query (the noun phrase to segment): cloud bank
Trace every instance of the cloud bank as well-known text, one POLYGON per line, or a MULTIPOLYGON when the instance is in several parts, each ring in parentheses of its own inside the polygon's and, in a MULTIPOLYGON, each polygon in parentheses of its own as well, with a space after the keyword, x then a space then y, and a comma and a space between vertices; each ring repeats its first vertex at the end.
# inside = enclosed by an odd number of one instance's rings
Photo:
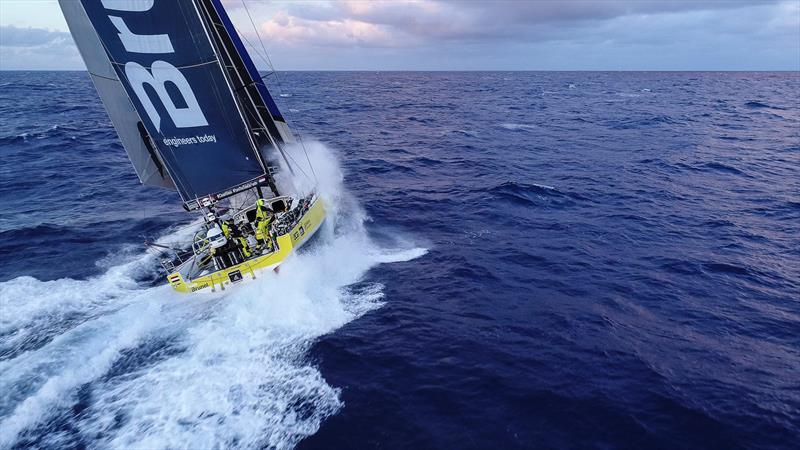
POLYGON ((487 2, 439 0, 367 2, 363 1, 327 1, 271 3, 230 0, 227 5, 241 31, 252 41, 257 38, 249 19, 253 17, 258 32, 279 61, 290 61, 301 68, 368 69, 399 69, 608 70, 800 70, 800 3, 795 0, 723 0, 703 1, 582 0, 494 1, 487 2))
MULTIPOLYGON (((775 5, 781 2, 768 0, 757 1, 729 0, 703 1, 665 1, 615 0, 601 1, 579 0, 568 1, 542 0, 529 2, 501 0, 482 2, 431 0, 368 2, 357 1, 291 3, 260 24, 262 29, 271 39, 295 44, 336 45, 347 42, 366 45, 389 46, 416 45, 441 41, 479 42, 489 39, 517 42, 539 41, 554 38, 568 38, 568 33, 590 30, 621 17, 641 17, 652 23, 657 23, 670 15, 698 11, 715 11, 711 16, 731 17, 718 11, 775 5)), ((231 9, 243 8, 242 2, 230 1, 231 9)), ((749 20, 755 28, 763 24, 749 20)))
MULTIPOLYGON (((327 70, 800 70, 800 3, 796 0, 616 0, 458 1, 454 0, 334 1, 291 1, 223 0, 245 41, 255 44, 251 50, 258 66, 267 68, 257 39, 260 35, 278 69, 327 70)), ((3 26, 0 42, 0 67, 54 63, 54 55, 63 55, 59 64, 81 65, 67 32, 3 26)))
POLYGON ((12 25, 1 25, 0 30, 0 70, 52 69, 83 68, 82 64, 70 33, 65 31, 54 31, 46 29, 27 27, 23 28, 12 25))

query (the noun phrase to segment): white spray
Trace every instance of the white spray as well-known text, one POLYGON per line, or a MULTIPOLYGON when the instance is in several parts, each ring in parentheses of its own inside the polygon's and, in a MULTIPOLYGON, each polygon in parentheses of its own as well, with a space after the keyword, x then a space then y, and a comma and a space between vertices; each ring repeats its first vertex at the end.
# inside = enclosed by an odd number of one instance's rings
MULTIPOLYGON (((283 264, 280 274, 267 273, 254 282, 216 295, 190 296, 174 293, 169 287, 143 288, 132 281, 136 274, 155 265, 153 258, 144 256, 108 270, 103 276, 87 280, 58 280, 45 283, 26 276, 0 284, 0 350, 9 350, 13 356, 0 363, 0 448, 13 445, 23 434, 39 427, 45 429, 52 414, 76 404, 78 388, 90 389, 90 401, 80 418, 72 418, 72 429, 101 448, 289 448, 318 429, 322 421, 342 407, 338 389, 326 383, 320 372, 303 358, 315 339, 381 305, 383 294, 380 282, 360 283, 357 290, 348 288, 377 263, 414 259, 426 252, 420 248, 386 251, 370 241, 363 227, 364 213, 343 187, 341 171, 330 151, 318 143, 306 143, 328 214, 328 223, 317 244, 283 264), (44 328, 52 335, 45 344, 21 350, 23 344, 44 328), (149 347, 174 349, 143 356, 130 363, 130 355, 149 347)), ((69 437, 53 433, 48 442, 55 445, 69 437)), ((298 189, 308 189, 301 178, 293 180, 298 189)), ((189 235, 194 227, 187 227, 178 232, 189 235)))

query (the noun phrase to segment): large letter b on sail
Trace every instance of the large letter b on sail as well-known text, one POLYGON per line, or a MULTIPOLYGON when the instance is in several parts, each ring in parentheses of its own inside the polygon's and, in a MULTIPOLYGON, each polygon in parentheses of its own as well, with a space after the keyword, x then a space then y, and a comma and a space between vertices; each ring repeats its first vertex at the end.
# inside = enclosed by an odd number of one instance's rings
POLYGON ((151 68, 152 73, 138 63, 132 62, 125 63, 125 73, 131 86, 156 128, 160 133, 161 118, 143 86, 148 83, 156 92, 161 102, 167 111, 176 127, 181 128, 203 126, 209 125, 188 82, 181 72, 175 66, 163 61, 154 61, 151 68), (176 107, 165 86, 166 82, 171 82, 178 88, 186 106, 181 108, 176 107))

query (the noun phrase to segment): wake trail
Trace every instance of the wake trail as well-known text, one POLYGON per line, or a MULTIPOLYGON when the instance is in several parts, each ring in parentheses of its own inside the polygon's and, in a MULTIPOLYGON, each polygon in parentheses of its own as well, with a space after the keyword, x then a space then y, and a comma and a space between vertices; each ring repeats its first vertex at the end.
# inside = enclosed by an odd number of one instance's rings
MULTIPOLYGON (((279 275, 268 271, 254 281, 228 291, 203 295, 178 294, 166 285, 147 289, 135 282, 137 276, 156 267, 155 257, 141 254, 93 279, 41 281, 26 276, 0 284, 0 421, 0 448, 30 445, 61 448, 79 442, 105 448, 290 448, 318 429, 322 421, 342 408, 339 389, 327 384, 319 370, 304 359, 316 339, 382 305, 383 286, 379 281, 362 282, 367 271, 378 264, 412 260, 427 251, 412 246, 387 250, 370 240, 363 225, 366 215, 343 186, 341 170, 331 152, 320 143, 307 143, 329 217, 315 244, 284 262, 279 275)), ((193 223, 162 238, 165 243, 191 235, 198 225, 193 223)), ((304 180, 285 180, 301 191, 309 187, 304 180)))

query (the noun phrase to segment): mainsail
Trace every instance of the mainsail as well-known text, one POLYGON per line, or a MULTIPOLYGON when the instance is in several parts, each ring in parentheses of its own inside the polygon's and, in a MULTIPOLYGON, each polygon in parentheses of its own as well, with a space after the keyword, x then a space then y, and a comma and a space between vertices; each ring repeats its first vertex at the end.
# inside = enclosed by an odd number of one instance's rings
POLYGON ((156 179, 154 174, 159 174, 161 182, 152 184, 169 185, 171 179, 188 208, 196 207, 269 181, 269 162, 287 139, 275 123, 285 124, 218 0, 60 0, 61 7, 104 103, 142 181, 156 179), (124 114, 111 112, 120 109, 124 92, 135 110, 128 108, 124 114))

